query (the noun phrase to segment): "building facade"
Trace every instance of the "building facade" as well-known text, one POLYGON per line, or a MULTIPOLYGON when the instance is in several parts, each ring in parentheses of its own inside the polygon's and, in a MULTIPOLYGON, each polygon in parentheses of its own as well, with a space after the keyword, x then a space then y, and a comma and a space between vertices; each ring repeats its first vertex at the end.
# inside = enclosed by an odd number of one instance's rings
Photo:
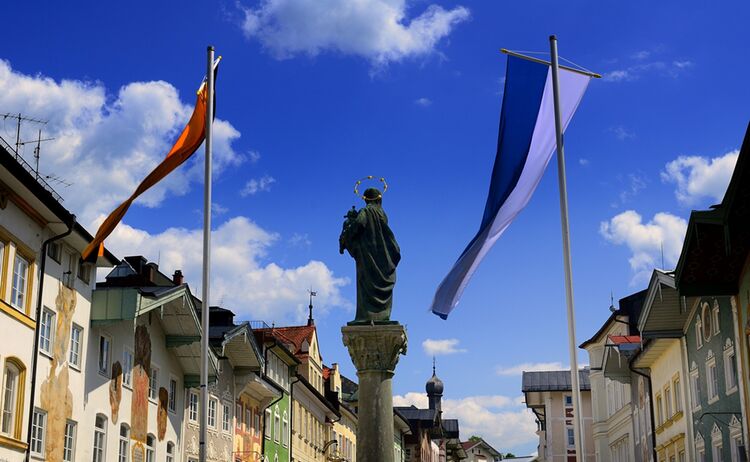
MULTIPOLYGON (((570 371, 536 371, 522 373, 522 390, 524 394, 526 406, 532 410, 536 416, 538 428, 537 433, 539 437, 538 461, 565 462, 576 455, 573 423, 574 415, 570 371)), ((581 396, 581 408, 583 424, 583 433, 582 444, 586 460, 592 460, 595 456, 593 437, 593 424, 591 394, 591 385, 589 379, 589 368, 579 370, 579 381, 581 396)))

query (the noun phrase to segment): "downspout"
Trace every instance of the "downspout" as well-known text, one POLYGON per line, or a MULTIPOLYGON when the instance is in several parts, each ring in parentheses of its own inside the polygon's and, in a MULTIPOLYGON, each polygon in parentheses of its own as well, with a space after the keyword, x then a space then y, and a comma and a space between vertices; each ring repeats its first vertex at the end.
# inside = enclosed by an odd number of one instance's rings
POLYGON ((31 383, 29 406, 29 415, 27 429, 27 447, 25 453, 25 461, 28 462, 30 458, 31 440, 34 407, 35 403, 36 378, 38 366, 39 330, 38 325, 40 321, 43 301, 43 293, 47 252, 48 245, 52 242, 63 238, 71 234, 76 221, 75 215, 70 215, 70 222, 65 224, 69 227, 64 233, 51 237, 43 242, 40 253, 40 273, 35 314, 34 345, 32 352, 31 383))
POLYGON ((633 366, 631 360, 628 364, 630 370, 635 373, 641 376, 646 378, 648 384, 649 390, 649 408, 651 424, 651 428, 652 450, 653 461, 657 461, 656 440, 656 423, 655 419, 653 398, 651 397, 652 393, 652 384, 650 375, 648 375, 636 370, 633 366))

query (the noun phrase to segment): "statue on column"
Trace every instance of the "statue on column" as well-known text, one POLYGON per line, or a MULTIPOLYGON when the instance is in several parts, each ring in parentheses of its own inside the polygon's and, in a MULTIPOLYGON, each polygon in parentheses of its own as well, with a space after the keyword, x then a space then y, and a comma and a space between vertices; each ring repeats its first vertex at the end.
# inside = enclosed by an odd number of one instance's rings
MULTIPOLYGON (((382 192, 376 188, 368 188, 362 196, 366 205, 358 211, 353 207, 346 215, 339 241, 339 250, 342 255, 345 249, 354 258, 356 265, 357 297, 356 314, 354 321, 347 323, 351 325, 374 324, 391 324, 390 318, 393 296, 393 290, 396 280, 396 268, 400 260, 400 249, 388 224, 388 218, 382 206, 382 197, 387 188, 385 180, 381 178, 384 188, 382 192)), ((359 194, 355 185, 355 193, 359 194)))

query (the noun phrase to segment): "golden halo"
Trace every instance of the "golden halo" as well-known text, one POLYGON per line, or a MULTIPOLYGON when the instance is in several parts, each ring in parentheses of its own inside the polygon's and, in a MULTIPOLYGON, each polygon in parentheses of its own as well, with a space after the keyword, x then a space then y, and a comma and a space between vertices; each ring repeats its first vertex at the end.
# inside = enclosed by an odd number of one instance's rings
MULTIPOLYGON (((363 199, 367 199, 364 195, 360 195, 359 191, 359 187, 363 181, 367 180, 371 180, 375 178, 372 174, 359 180, 355 184, 354 189, 354 193, 363 199)), ((383 194, 388 190, 388 186, 384 178, 380 177, 378 180, 383 184, 383 191, 378 199, 381 199, 383 194)))

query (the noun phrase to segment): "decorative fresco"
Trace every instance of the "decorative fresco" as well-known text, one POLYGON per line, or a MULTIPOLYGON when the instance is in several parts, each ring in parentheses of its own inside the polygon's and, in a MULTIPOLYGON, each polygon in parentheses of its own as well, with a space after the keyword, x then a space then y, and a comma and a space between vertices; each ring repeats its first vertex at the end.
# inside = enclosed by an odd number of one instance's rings
POLYGON ((111 379, 109 387, 109 398, 111 409, 111 417, 113 423, 117 423, 118 419, 119 409, 122 396, 122 390, 123 372, 122 367, 119 361, 116 361, 112 366, 112 370, 111 379))
POLYGON ((159 441, 163 441, 166 431, 167 425, 167 421, 168 391, 164 387, 160 387, 158 393, 158 400, 157 423, 157 436, 159 441))
MULTIPOLYGON (((148 430, 147 426, 148 412, 149 376, 151 369, 151 344, 150 335, 145 325, 138 325, 135 330, 134 339, 134 363, 132 373, 133 390, 131 408, 131 438, 137 442, 145 444, 148 430)), ((134 451, 133 453, 135 461, 135 448, 139 445, 134 445, 134 451)))
POLYGON ((73 397, 69 387, 69 375, 68 352, 73 314, 75 310, 77 300, 75 291, 59 283, 55 304, 57 313, 56 334, 52 346, 52 358, 48 377, 42 384, 40 388, 40 405, 47 413, 47 434, 45 440, 45 448, 46 460, 52 462, 61 462, 63 457, 64 434, 67 421, 72 415, 73 397))
POLYGON ((254 416, 258 411, 257 404, 250 401, 241 400, 236 403, 242 410, 241 415, 236 415, 234 441, 234 460, 238 462, 256 462, 258 456, 261 452, 261 442, 262 436, 260 431, 257 431, 253 428, 254 416))

